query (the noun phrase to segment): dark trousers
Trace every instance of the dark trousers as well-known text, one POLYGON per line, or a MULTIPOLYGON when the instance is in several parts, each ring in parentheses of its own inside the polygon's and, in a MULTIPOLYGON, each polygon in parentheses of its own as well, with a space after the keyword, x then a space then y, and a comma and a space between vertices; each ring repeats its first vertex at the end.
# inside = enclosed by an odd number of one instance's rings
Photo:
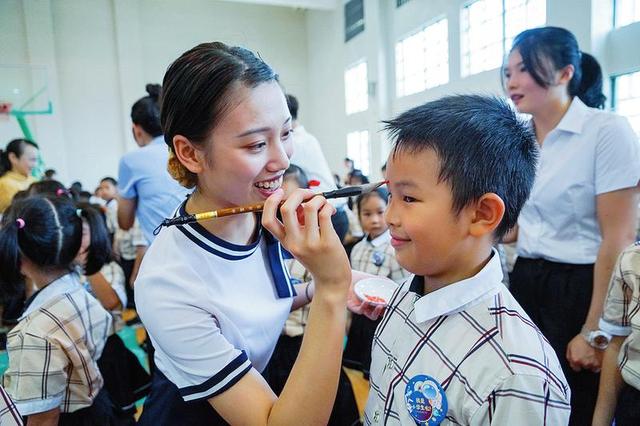
POLYGON ((599 375, 586 370, 575 372, 570 367, 566 358, 566 351, 569 341, 579 334, 587 316, 593 289, 593 264, 577 265, 552 262, 541 259, 518 258, 510 278, 510 291, 548 340, 556 353, 571 390, 571 405, 572 411, 569 425, 591 425, 598 391, 599 375))
MULTIPOLYGON (((303 336, 290 337, 281 335, 268 365, 263 373, 263 375, 276 395, 279 395, 282 391, 296 360, 301 347, 303 336)), ((351 384, 345 372, 341 368, 336 398, 328 424, 330 426, 341 426, 360 425, 359 413, 351 384)))
POLYGON ((619 395, 615 415, 615 422, 616 426, 636 426, 640 425, 640 391, 632 386, 625 384, 619 395))
POLYGON ((135 309, 134 292, 133 288, 130 284, 130 280, 133 269, 134 263, 135 263, 135 259, 130 260, 122 259, 119 261, 119 265, 122 267, 125 277, 125 286, 127 298, 127 308, 135 309))

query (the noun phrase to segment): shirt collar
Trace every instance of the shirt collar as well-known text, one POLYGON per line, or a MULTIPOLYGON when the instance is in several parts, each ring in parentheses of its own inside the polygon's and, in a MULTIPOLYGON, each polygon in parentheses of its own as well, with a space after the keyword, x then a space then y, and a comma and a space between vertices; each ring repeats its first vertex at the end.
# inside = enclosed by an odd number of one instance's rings
POLYGON ((149 144, 149 145, 158 144, 165 144, 164 136, 162 135, 161 135, 152 139, 152 140, 149 144))
POLYGON ((421 297, 414 303, 414 309, 417 322, 421 323, 443 315, 453 314, 464 310, 474 305, 486 296, 496 293, 502 285, 503 274, 499 255, 495 249, 492 249, 491 260, 474 276, 458 282, 450 284, 442 288, 421 297))
POLYGON ((13 180, 18 181, 26 181, 30 179, 30 177, 29 176, 25 176, 19 173, 10 170, 6 172, 5 175, 9 177, 13 180))
POLYGON ((588 108, 576 95, 573 99, 569 108, 556 127, 557 130, 580 134, 587 117, 588 108))
POLYGON ((390 231, 388 230, 382 234, 375 238, 369 241, 370 244, 376 248, 381 246, 389 242, 391 239, 390 231))
POLYGON ((70 272, 37 291, 26 303, 25 309, 19 319, 20 321, 33 312, 37 310, 44 304, 56 296, 74 291, 81 286, 78 275, 74 272, 70 272))

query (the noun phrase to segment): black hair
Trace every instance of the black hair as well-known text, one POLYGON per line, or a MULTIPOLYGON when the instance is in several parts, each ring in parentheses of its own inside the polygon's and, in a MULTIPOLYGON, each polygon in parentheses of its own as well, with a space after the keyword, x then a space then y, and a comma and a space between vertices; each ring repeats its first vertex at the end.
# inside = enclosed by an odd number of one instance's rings
POLYGON ((30 185, 27 191, 29 195, 40 195, 63 196, 63 195, 68 197, 70 195, 68 191, 63 184, 56 180, 42 180, 44 181, 35 182, 30 185))
POLYGON ((117 181, 115 178, 111 177, 103 177, 100 182, 108 182, 115 186, 117 186, 117 181))
POLYGON ((292 117, 292 120, 297 120, 298 115, 299 105, 298 101, 296 97, 290 94, 286 94, 286 100, 288 107, 290 113, 292 117))
POLYGON ((100 254, 100 256, 88 257, 85 267, 85 271, 99 271, 105 263, 111 262, 114 258, 110 243, 112 237, 109 233, 107 226, 107 220, 105 212, 100 205, 94 204, 87 202, 77 202, 75 205, 83 211, 83 217, 89 225, 90 229, 90 243, 88 249, 90 253, 96 246, 96 250, 103 250, 100 254), (107 241, 106 251, 103 241, 107 241))
POLYGON ((361 180, 362 184, 366 184, 370 182, 368 177, 359 169, 353 169, 352 171, 348 173, 349 180, 352 178, 358 178, 361 180))
POLYGON ((157 84, 147 84, 145 88, 148 94, 147 96, 141 98, 133 104, 131 111, 131 119, 133 123, 140 126, 146 132, 153 137, 156 137, 162 135, 162 129, 160 123, 160 113, 159 100, 162 87, 157 84))
POLYGON ((9 290, 23 282, 24 278, 20 271, 20 258, 25 257, 44 271, 70 270, 81 246, 82 234, 82 217, 86 219, 91 229, 91 244, 87 257, 86 274, 90 275, 99 271, 110 254, 110 247, 106 226, 99 227, 100 219, 95 212, 82 208, 77 208, 73 202, 65 197, 33 196, 16 201, 8 211, 9 217, 3 219, 4 225, 0 230, 0 284, 3 291, 9 290))
POLYGON ((12 140, 8 143, 4 151, 0 149, 0 176, 11 170, 12 166, 9 158, 9 154, 12 153, 18 158, 19 158, 23 155, 26 145, 30 145, 38 149, 38 145, 34 142, 28 139, 21 138, 12 140))
POLYGON ((525 30, 515 37, 511 51, 518 50, 523 60, 523 64, 536 83, 545 88, 550 86, 555 82, 553 73, 569 65, 574 65, 574 74, 568 86, 568 92, 570 96, 578 96, 587 106, 601 109, 605 107, 606 96, 602 93, 603 85, 602 71, 597 61, 592 55, 580 51, 577 40, 571 32, 563 28, 549 26, 525 30))
POLYGON ((394 141, 392 159, 401 154, 412 154, 431 149, 437 155, 440 166, 438 180, 449 184, 452 193, 454 214, 459 214, 463 208, 487 193, 496 193, 505 202, 505 213, 494 234, 497 241, 515 225, 521 209, 528 197, 535 177, 538 149, 533 133, 503 98, 476 95, 455 95, 441 98, 412 109, 385 123, 394 141))
MULTIPOLYGON (((170 65, 163 79, 163 94, 161 100, 161 122, 166 144, 173 150, 173 139, 177 134, 185 137, 193 144, 203 146, 208 136, 233 104, 232 91, 241 85, 250 88, 254 88, 263 83, 278 82, 278 76, 272 68, 253 52, 242 47, 230 46, 219 42, 201 44, 184 53, 170 65)), ((169 171, 174 178, 187 188, 197 185, 197 176, 184 168, 175 157, 170 156, 169 171)))
POLYGON ((296 180, 300 188, 309 188, 309 180, 307 175, 305 171, 300 167, 294 164, 290 164, 289 168, 286 169, 284 173, 283 178, 294 177, 296 180))
POLYGON ((55 174, 57 173, 55 169, 46 169, 44 172, 44 177, 47 179, 52 179, 55 174))
POLYGON ((385 204, 388 204, 388 198, 389 194, 387 188, 379 187, 374 190, 360 195, 356 198, 356 203, 359 216, 361 212, 361 205, 368 199, 374 196, 376 196, 383 200, 385 204))

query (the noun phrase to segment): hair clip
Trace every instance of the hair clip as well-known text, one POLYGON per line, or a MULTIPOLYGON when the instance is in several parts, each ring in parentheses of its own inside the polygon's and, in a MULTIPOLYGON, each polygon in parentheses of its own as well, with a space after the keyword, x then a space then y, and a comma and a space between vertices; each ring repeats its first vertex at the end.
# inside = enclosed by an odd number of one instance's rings
POLYGON ((67 195, 67 191, 65 189, 59 188, 56 191, 56 196, 58 196, 67 195))
POLYGON ((18 218, 17 217, 16 222, 18 229, 23 229, 25 227, 25 223, 24 219, 20 218, 18 218))
POLYGON ((76 215, 80 218, 82 218, 82 214, 83 210, 79 208, 77 209, 76 210, 76 215))

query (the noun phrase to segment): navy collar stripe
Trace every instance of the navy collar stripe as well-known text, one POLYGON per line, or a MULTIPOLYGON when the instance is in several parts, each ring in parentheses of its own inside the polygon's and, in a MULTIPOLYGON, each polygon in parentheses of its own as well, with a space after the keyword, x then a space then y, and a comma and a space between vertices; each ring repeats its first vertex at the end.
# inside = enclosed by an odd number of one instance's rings
POLYGON ((253 254, 255 250, 251 251, 250 253, 239 256, 234 256, 224 252, 220 251, 209 245, 204 242, 182 227, 184 226, 177 226, 178 230, 179 230, 189 239, 201 248, 213 254, 223 258, 229 260, 235 261, 244 259, 249 257, 253 254))

